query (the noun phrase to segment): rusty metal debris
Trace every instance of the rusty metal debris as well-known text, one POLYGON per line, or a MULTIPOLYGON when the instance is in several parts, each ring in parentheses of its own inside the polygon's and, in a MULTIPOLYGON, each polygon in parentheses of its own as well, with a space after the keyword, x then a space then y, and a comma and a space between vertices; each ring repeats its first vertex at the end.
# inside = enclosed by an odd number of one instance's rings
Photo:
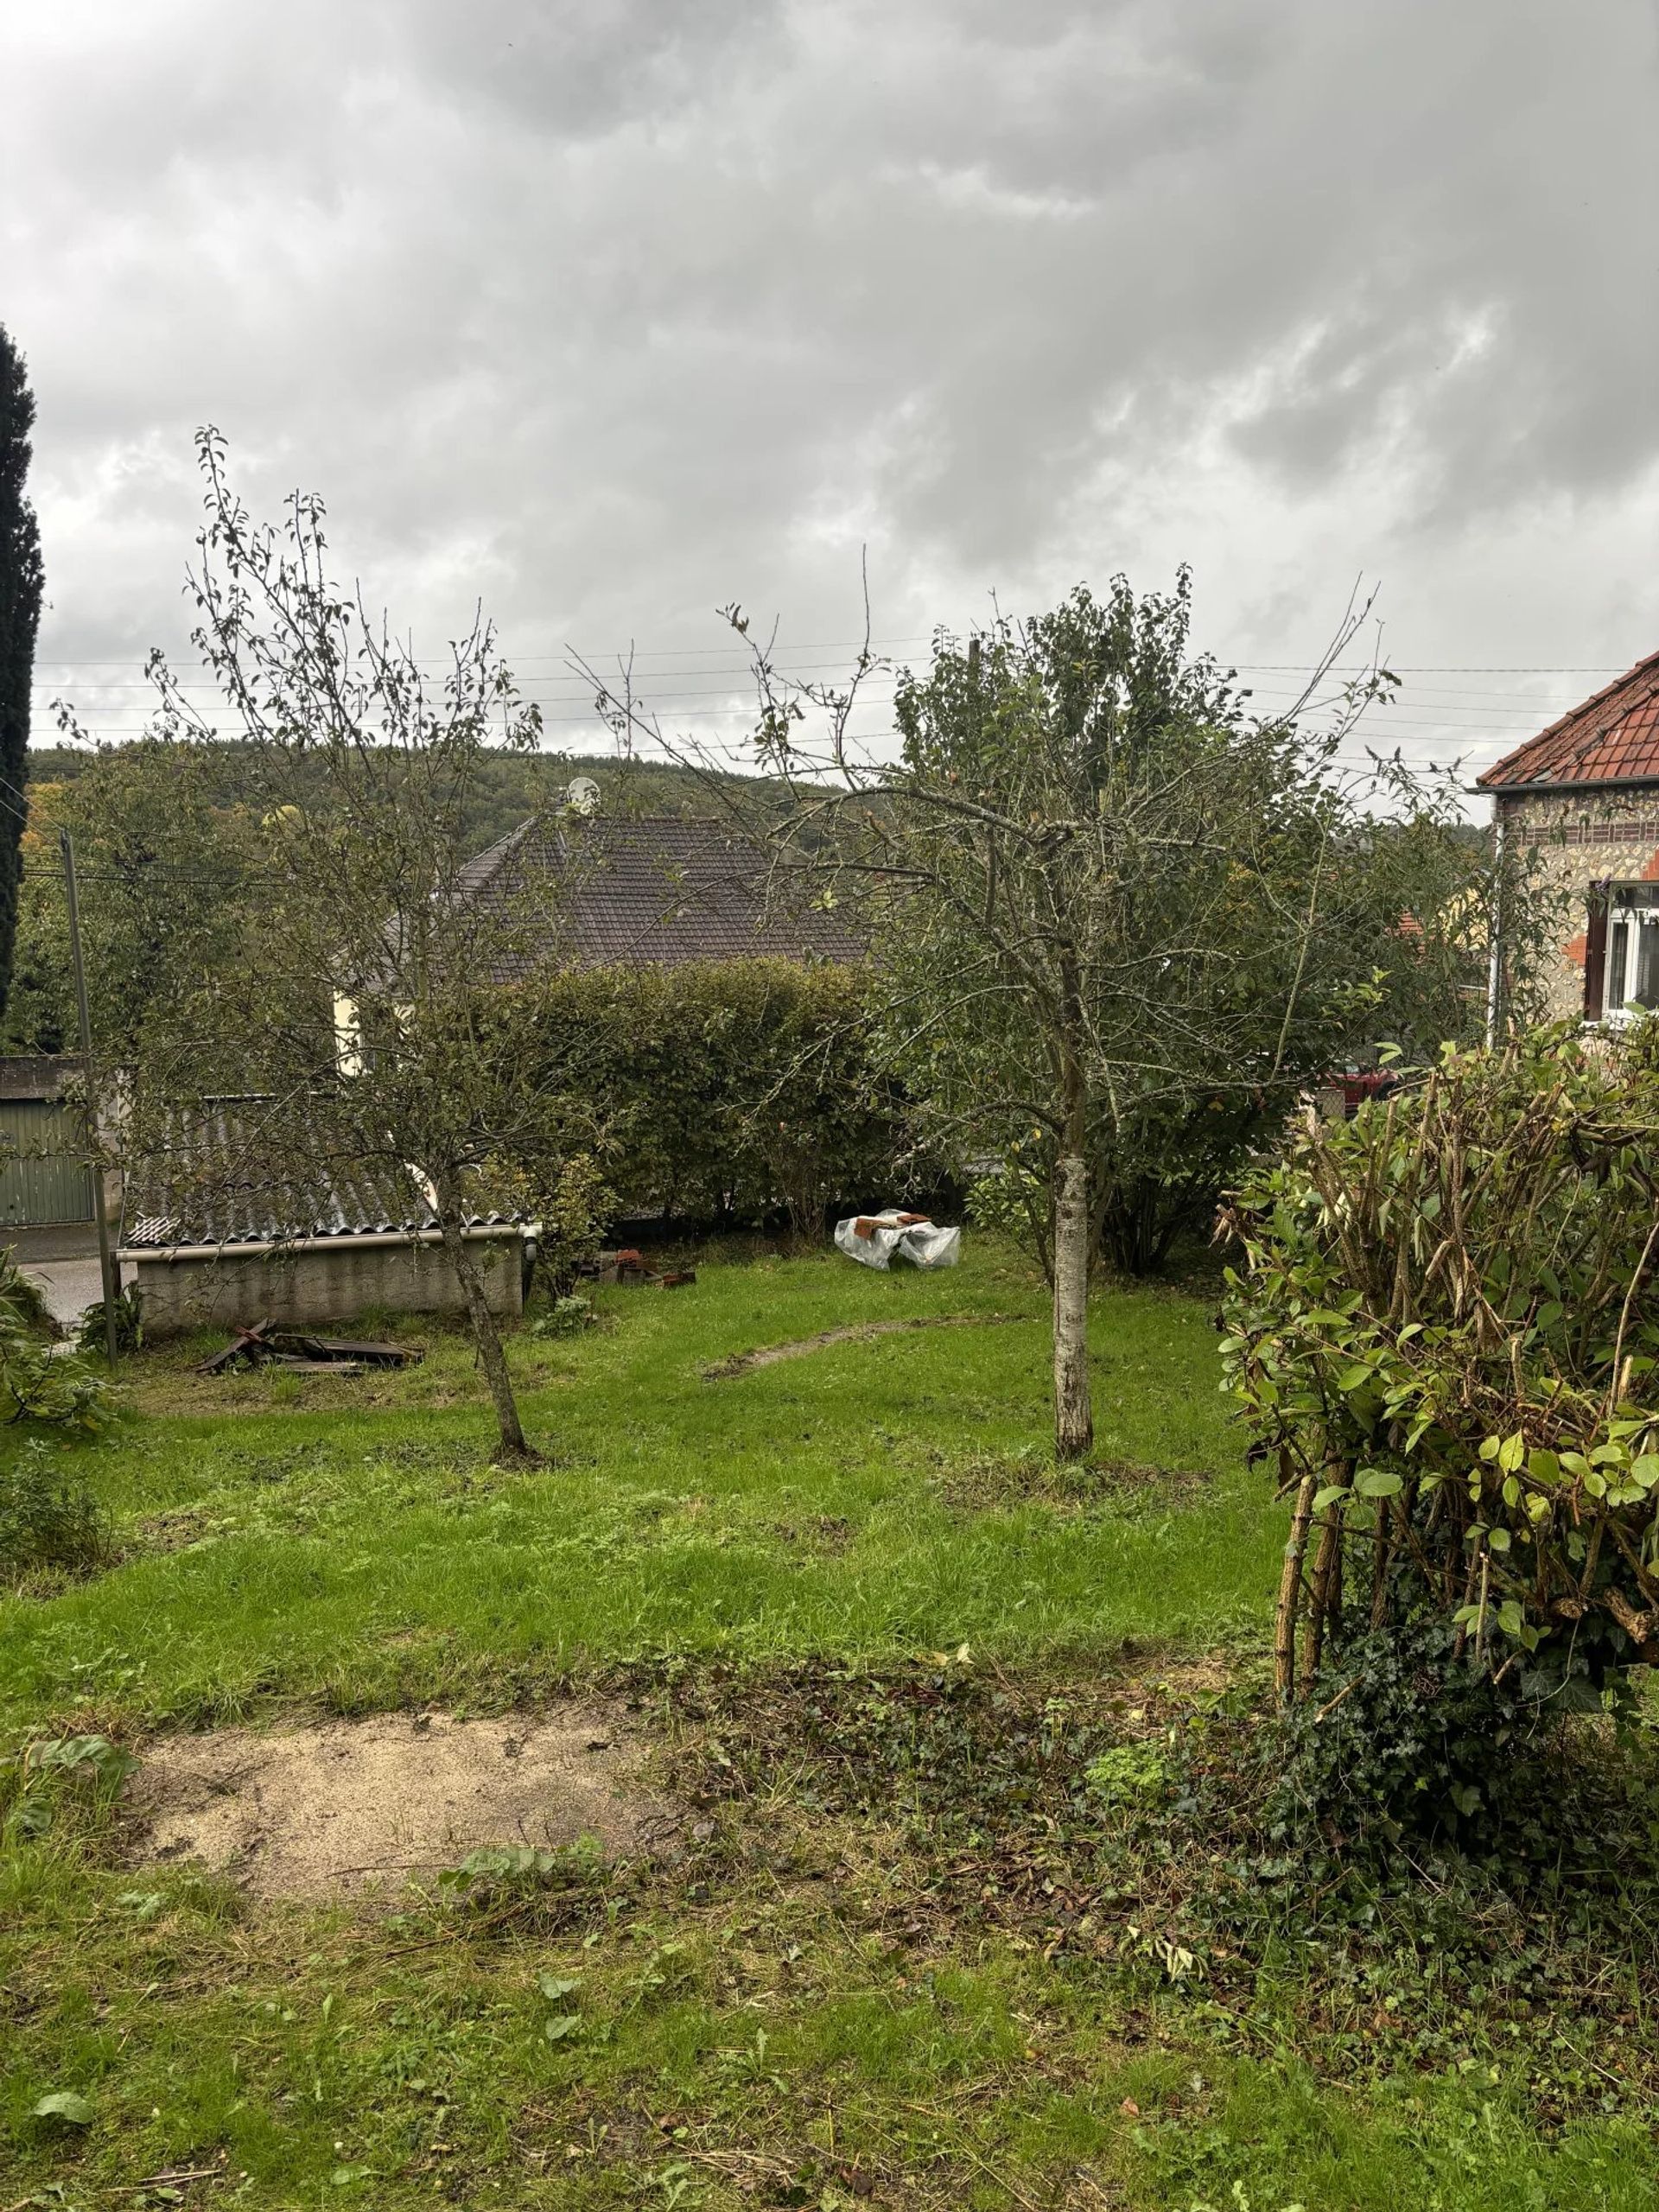
POLYGON ((612 1251, 605 1251, 581 1272, 588 1279, 601 1285, 642 1286, 672 1288, 692 1285, 697 1281, 695 1268, 657 1270, 648 1267, 638 1248, 623 1248, 612 1251))

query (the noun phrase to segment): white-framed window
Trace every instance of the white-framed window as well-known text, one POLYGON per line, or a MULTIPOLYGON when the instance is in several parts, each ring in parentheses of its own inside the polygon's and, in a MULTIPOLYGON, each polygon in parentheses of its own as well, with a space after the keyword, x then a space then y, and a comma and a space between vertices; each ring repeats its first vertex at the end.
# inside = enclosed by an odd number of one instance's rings
POLYGON ((1608 886, 1605 949, 1603 980, 1603 1019, 1616 1024, 1623 1023, 1640 1010, 1659 1008, 1659 884, 1614 884, 1608 886))

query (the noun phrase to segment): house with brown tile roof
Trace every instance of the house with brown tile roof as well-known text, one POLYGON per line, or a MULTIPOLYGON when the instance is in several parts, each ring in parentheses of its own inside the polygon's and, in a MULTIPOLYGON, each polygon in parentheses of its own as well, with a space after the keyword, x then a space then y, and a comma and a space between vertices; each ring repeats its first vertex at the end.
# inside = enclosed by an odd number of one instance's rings
POLYGON ((797 884, 772 871, 766 852, 720 821, 684 816, 617 819, 597 817, 525 823, 478 856, 462 874, 461 894, 485 906, 523 909, 538 877, 550 882, 562 954, 581 966, 672 966, 760 957, 779 957, 810 963, 855 961, 863 948, 836 912, 815 906, 797 884))
POLYGON ((1484 772, 1476 785, 1493 797, 1496 833, 1503 846, 1536 846, 1546 873, 1570 901, 1571 921, 1551 991, 1551 1012, 1619 1022, 1637 1007, 1659 1007, 1659 652, 1654 653, 1484 772))

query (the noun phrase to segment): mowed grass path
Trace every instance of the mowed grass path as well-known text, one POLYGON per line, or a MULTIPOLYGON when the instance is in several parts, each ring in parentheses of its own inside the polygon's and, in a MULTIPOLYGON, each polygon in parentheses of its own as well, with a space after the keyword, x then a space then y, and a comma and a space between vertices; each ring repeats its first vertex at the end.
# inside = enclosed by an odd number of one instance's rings
POLYGON ((872 1655, 963 1643, 1013 1656, 1109 1654, 1128 1640, 1216 1640, 1262 1618, 1283 1535, 1220 1395, 1211 1312, 1202 1300, 1159 1291, 1103 1293, 1092 1311, 1099 1453, 1210 1478, 1074 1516, 1020 1502, 963 1514, 940 1497, 952 1468, 1046 1448, 1049 1343, 1044 1290, 1025 1262, 981 1244, 956 1271, 880 1275, 831 1256, 703 1266, 693 1288, 603 1293, 603 1325, 575 1340, 513 1344, 531 1435, 554 1456, 544 1470, 508 1477, 487 1466, 488 1414, 463 1340, 427 1329, 428 1361, 405 1376, 345 1382, 208 1381, 150 1361, 127 1387, 137 1410, 102 1439, 67 1446, 114 1516, 125 1555, 112 1573, 51 1599, 10 1599, 0 1609, 0 1725, 9 1732, 83 1702, 139 1722, 188 1724, 304 1699, 351 1711, 427 1698, 501 1702, 573 1673, 653 1651, 872 1655), (711 1378, 704 1371, 731 1354, 865 1320, 982 1316, 984 1325, 931 1328, 836 1344, 738 1376, 711 1378))

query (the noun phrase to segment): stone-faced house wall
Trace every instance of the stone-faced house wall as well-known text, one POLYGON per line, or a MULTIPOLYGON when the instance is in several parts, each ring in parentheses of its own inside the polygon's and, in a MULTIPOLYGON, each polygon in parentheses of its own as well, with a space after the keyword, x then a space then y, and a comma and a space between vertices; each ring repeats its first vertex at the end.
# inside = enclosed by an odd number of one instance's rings
POLYGON ((1568 914, 1559 967, 1550 984, 1550 1012, 1600 1020, 1605 993, 1611 991, 1610 1015, 1632 1005, 1659 1008, 1659 892, 1645 887, 1659 885, 1659 653, 1653 653, 1480 774, 1477 786, 1494 798, 1497 825, 1506 843, 1531 847, 1547 880, 1566 892, 1568 914), (1621 899, 1618 887, 1640 887, 1621 899))
POLYGON ((1550 1016, 1582 1015, 1586 1009, 1586 967, 1592 934, 1592 902, 1594 887, 1609 883, 1659 882, 1659 780, 1650 786, 1608 791, 1589 786, 1578 791, 1536 792, 1509 791, 1496 793, 1497 819, 1508 847, 1535 847, 1547 882, 1566 893, 1568 909, 1560 960, 1548 983, 1550 1016))

